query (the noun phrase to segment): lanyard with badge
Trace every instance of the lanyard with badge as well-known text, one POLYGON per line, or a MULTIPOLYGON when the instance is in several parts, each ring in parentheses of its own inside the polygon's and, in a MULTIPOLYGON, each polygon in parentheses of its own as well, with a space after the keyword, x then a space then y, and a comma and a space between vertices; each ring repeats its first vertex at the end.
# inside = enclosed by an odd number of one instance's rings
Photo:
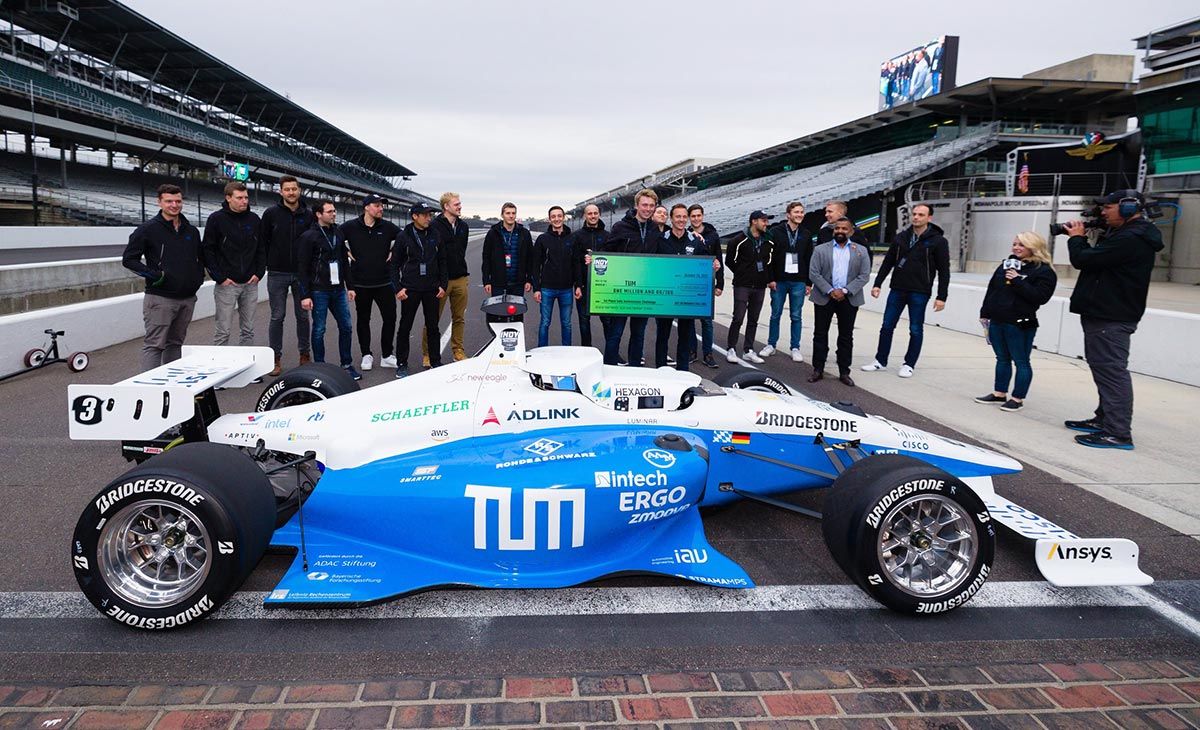
POLYGON ((332 257, 329 263, 330 285, 340 285, 339 267, 337 251, 338 242, 336 233, 331 237, 325 233, 325 228, 322 226, 318 226, 325 240, 331 251, 332 257))
POLYGON ((764 271, 764 265, 761 259, 760 253, 761 239, 750 236, 753 244, 756 266, 756 271, 760 273, 764 271))
POLYGON ((792 274, 799 274, 799 255, 797 243, 801 230, 798 226, 794 234, 790 229, 790 227, 785 224, 784 228, 788 238, 788 249, 786 254, 785 267, 785 273, 792 274))
POLYGON ((425 254, 425 249, 426 241, 422 239, 419 231, 414 225, 413 232, 413 236, 417 243, 419 250, 419 276, 423 277, 427 275, 427 266, 425 254))
POLYGON ((501 228, 501 234, 504 240, 506 250, 504 255, 506 268, 510 268, 513 266, 512 255, 508 249, 515 249, 519 241, 519 237, 515 229, 511 232, 501 228))
MULTIPOLYGON (((910 233, 910 240, 908 244, 908 251, 911 253, 920 238, 914 233, 910 233)), ((898 269, 903 268, 907 262, 907 255, 905 255, 900 257, 894 267, 898 269)))

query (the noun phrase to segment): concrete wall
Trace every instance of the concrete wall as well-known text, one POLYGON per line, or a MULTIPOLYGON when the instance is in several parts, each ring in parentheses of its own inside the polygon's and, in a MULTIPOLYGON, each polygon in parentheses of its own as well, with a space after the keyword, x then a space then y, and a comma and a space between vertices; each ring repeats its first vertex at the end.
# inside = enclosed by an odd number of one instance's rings
MULTIPOLYGON (((1173 226, 1167 226, 1164 232, 1164 241, 1168 243, 1170 281, 1179 283, 1196 284, 1200 283, 1200 194, 1193 193, 1179 195, 1180 216, 1173 226)), ((1173 215, 1173 209, 1163 208, 1167 216, 1173 215)))
POLYGON ((0 226, 0 249, 12 249, 125 245, 135 227, 43 226, 0 226))
POLYGON ((1120 54, 1092 54, 1026 74, 1022 78, 1063 80, 1072 81, 1090 81, 1130 83, 1133 79, 1135 56, 1120 54))
MULTIPOLYGON (((1131 342, 1130 371, 1200 387, 1200 315, 1148 308, 1131 342)), ((1038 310, 1039 327, 1034 344, 1039 350, 1079 358, 1083 358, 1083 339, 1079 317, 1069 312, 1069 298, 1057 296, 1038 310)), ((946 309, 936 314, 929 305, 925 325, 942 327, 984 338, 978 316, 986 287, 951 283, 946 309)), ((866 309, 882 313, 886 300, 886 284, 878 300, 866 296, 866 309)), ((905 325, 897 328, 896 346, 902 350, 907 337, 905 325)), ((874 338, 868 337, 873 346, 874 338)))

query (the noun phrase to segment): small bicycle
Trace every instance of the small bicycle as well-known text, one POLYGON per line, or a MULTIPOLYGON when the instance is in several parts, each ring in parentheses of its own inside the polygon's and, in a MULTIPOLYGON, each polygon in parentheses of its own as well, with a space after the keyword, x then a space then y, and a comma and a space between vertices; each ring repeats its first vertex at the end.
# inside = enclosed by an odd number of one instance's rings
POLYGON ((20 370, 0 376, 0 382, 28 372, 58 363, 66 363, 71 372, 80 372, 87 368, 90 361, 89 353, 80 351, 73 353, 66 358, 60 357, 57 337, 65 335, 65 331, 58 331, 47 328, 44 332, 50 337, 48 345, 43 348, 34 348, 25 353, 22 361, 25 368, 20 370))

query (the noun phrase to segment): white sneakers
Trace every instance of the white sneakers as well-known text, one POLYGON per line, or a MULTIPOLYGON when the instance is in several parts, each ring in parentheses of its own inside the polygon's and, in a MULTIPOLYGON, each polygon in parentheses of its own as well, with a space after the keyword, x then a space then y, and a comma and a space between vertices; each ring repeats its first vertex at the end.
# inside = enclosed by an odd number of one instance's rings
POLYGON ((911 378, 914 374, 914 369, 906 364, 901 366, 898 373, 899 377, 904 378, 911 378))
POLYGON ((886 370, 886 366, 881 364, 876 361, 872 361, 872 362, 868 364, 861 367, 861 370, 869 372, 886 370))
POLYGON ((388 368, 396 368, 398 365, 396 358, 393 354, 383 358, 380 363, 381 367, 388 368))
POLYGON ((762 357, 761 357, 752 350, 747 350, 744 356, 745 360, 752 363, 758 364, 762 364, 764 361, 762 357))
POLYGON ((801 363, 804 362, 800 348, 793 348, 791 351, 791 357, 793 362, 801 363))
POLYGON ((373 355, 369 354, 365 354, 362 359, 360 367, 362 371, 368 371, 372 370, 374 363, 373 355))
POLYGON ((729 363, 738 363, 739 359, 734 349, 730 348, 727 352, 726 356, 729 363))
POLYGON ((772 345, 768 344, 759 351, 759 355, 764 358, 772 355, 776 352, 776 348, 772 345))

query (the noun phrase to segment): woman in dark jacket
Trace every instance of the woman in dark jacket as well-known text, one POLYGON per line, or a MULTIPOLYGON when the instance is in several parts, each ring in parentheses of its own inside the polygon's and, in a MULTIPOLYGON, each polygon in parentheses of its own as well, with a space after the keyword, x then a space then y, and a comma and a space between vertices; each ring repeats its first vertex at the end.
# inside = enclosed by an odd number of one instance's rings
POLYGON ((1055 290, 1057 280, 1045 239, 1033 231, 1016 235, 1012 245, 1012 255, 999 266, 991 278, 981 308, 980 317, 997 358, 993 392, 976 398, 977 403, 1000 404, 1001 410, 1008 412, 1020 410, 1033 378, 1030 357, 1038 325, 1036 314, 1039 307, 1049 301, 1055 290), (1014 363, 1016 371, 1011 397, 1007 396, 1014 363))

